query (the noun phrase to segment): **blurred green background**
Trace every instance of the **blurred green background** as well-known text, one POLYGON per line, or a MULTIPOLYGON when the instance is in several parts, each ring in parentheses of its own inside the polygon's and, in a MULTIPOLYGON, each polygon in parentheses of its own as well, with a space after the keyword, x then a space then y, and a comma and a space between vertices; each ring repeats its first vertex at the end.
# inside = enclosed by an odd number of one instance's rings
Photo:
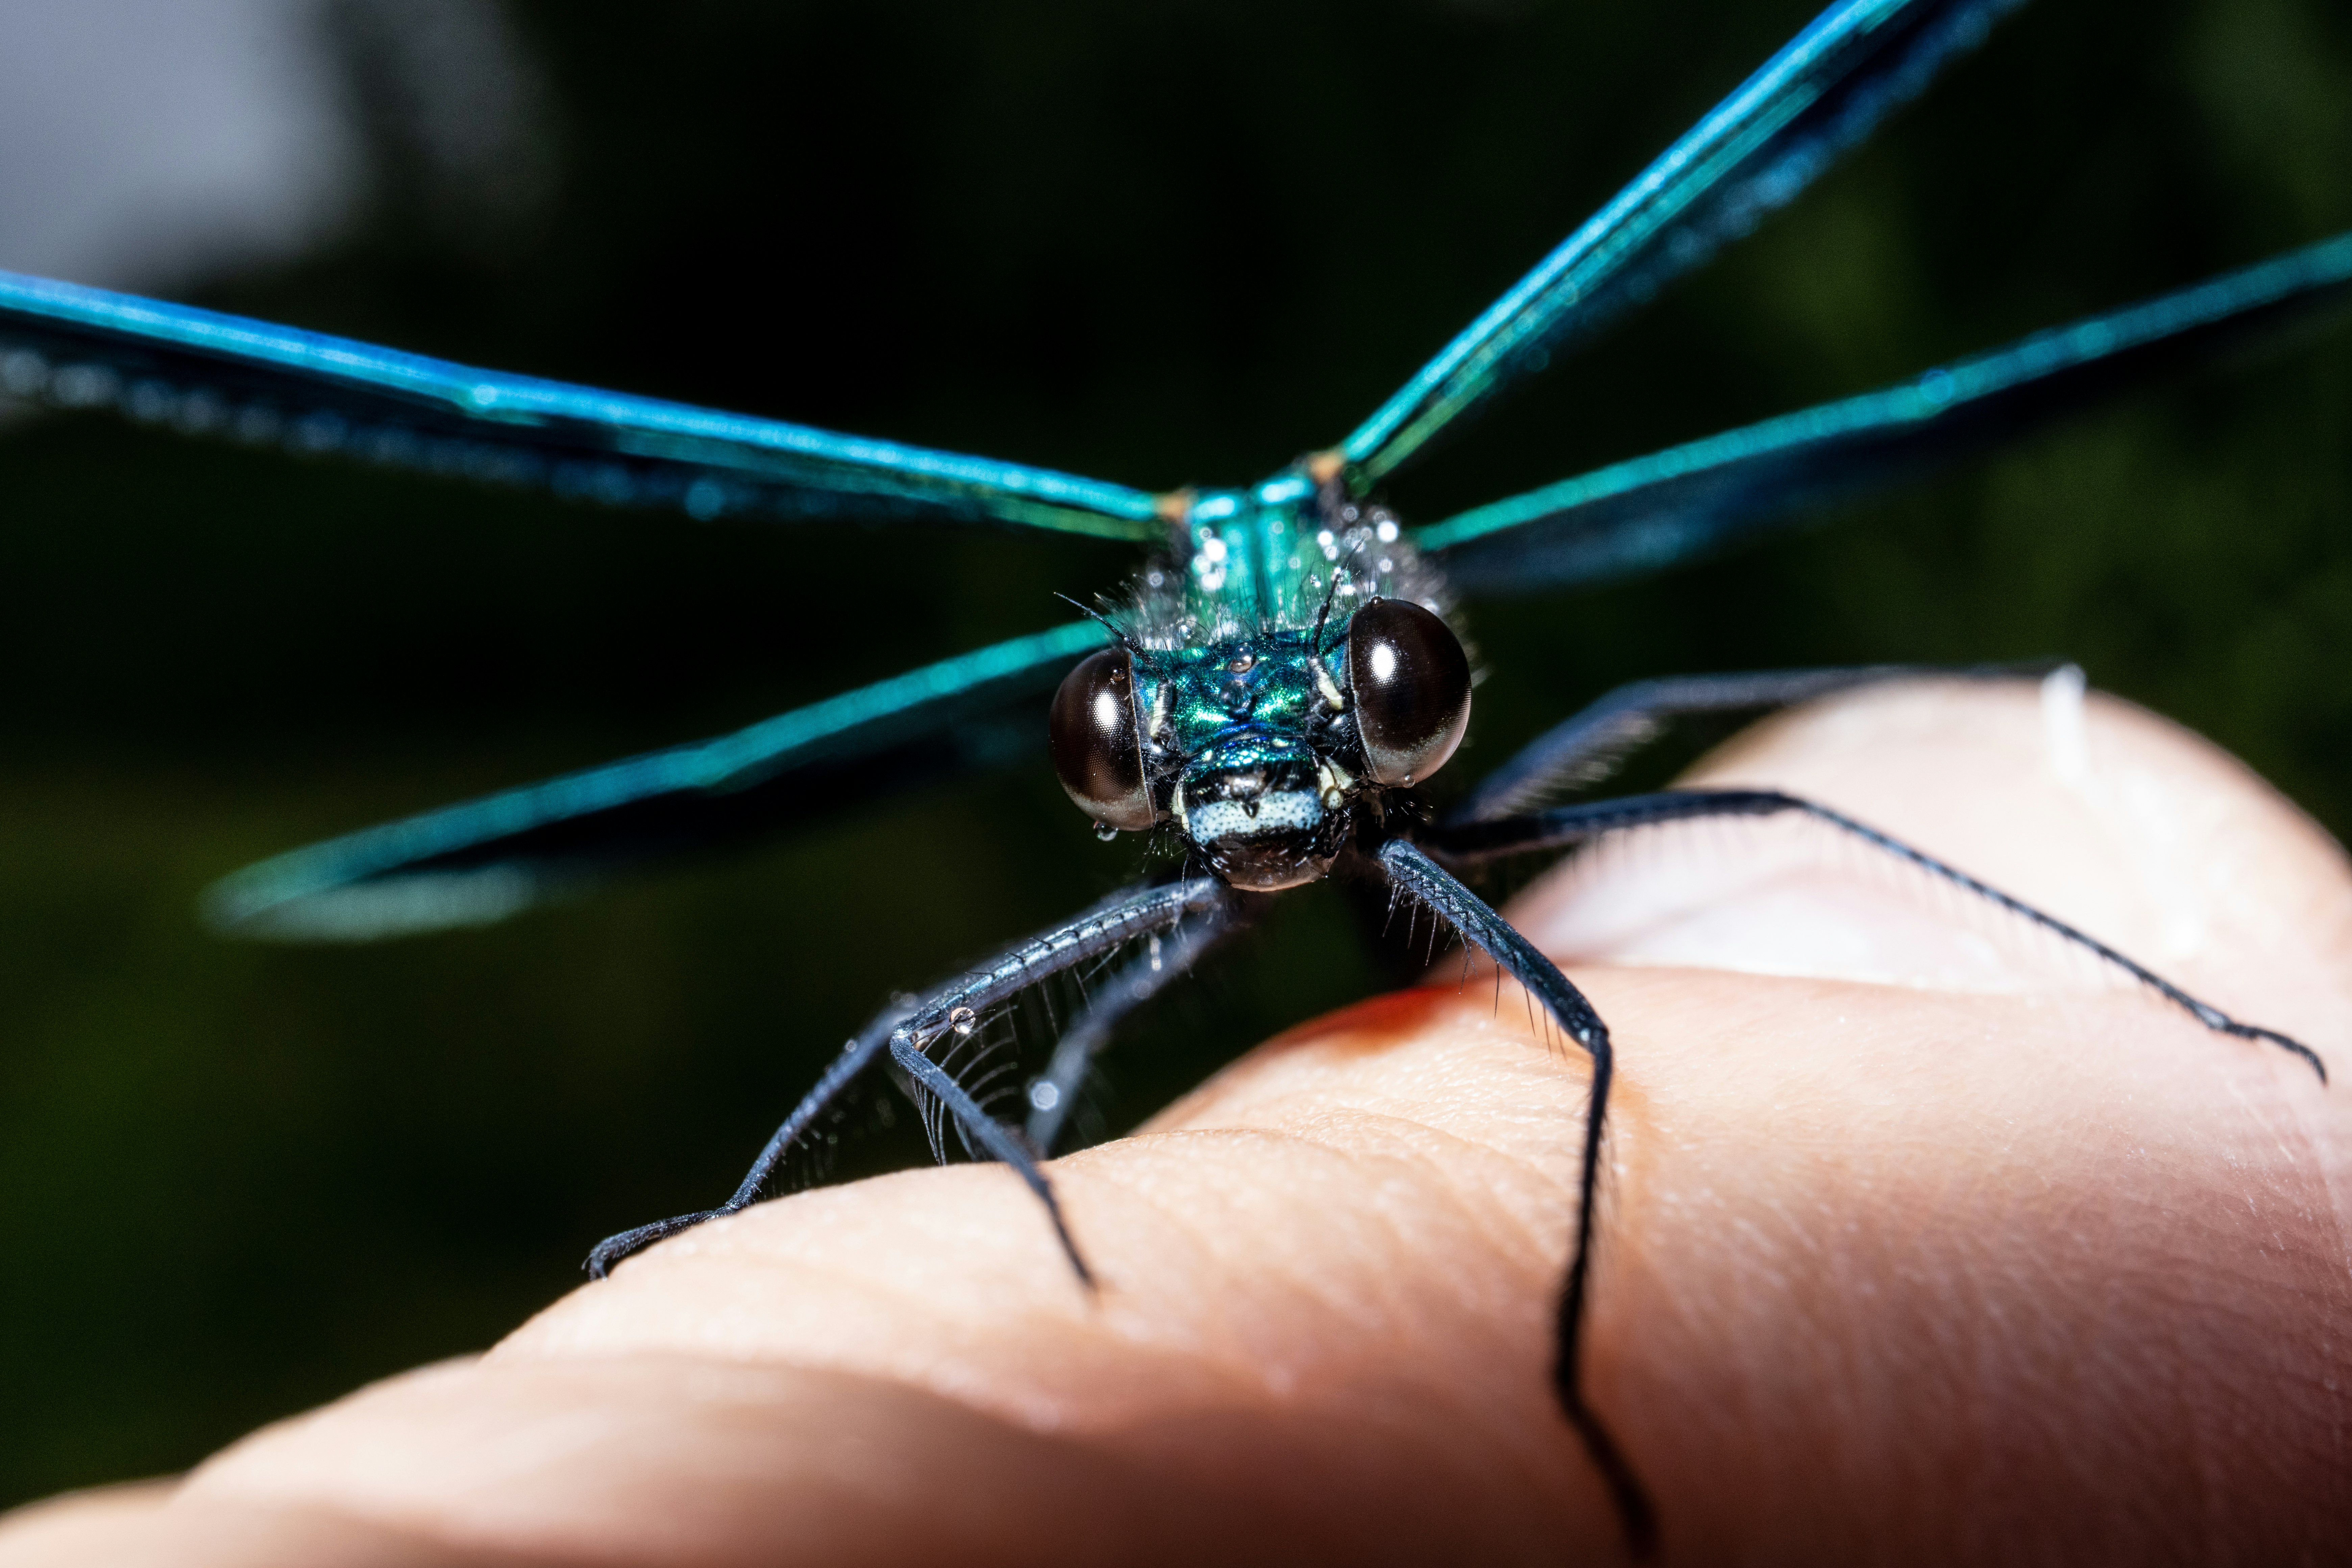
MULTIPOLYGON (((611 1230, 717 1199, 839 1041, 885 999, 1093 899, 1133 868, 1132 844, 1097 845, 1045 765, 912 798, 491 930, 356 949, 268 949, 213 942, 191 912, 209 879, 275 849, 555 770, 707 733, 1061 616, 1049 595, 1111 587, 1129 565, 1118 548, 987 535, 707 526, 188 442, 89 418, 39 417, 0 436, 0 1500, 184 1467, 251 1426, 420 1361, 478 1348, 575 1281, 586 1247, 611 1230)), ((452 356, 1160 486, 1244 481, 1338 436, 1809 16, 1811 0, 1213 0, 811 5, 519 0, 506 9, 535 82, 530 142, 501 156, 509 183, 451 180, 399 71, 401 5, 345 4, 327 13, 367 160, 358 216, 307 255, 183 291, 200 301, 452 356)), ((1393 488, 1422 520, 1681 437, 1852 390, 2352 226, 2352 15, 2318 0, 2040 1, 1796 206, 1393 488)), ((2197 726, 2262 769, 2340 837, 2352 823, 2352 334, 2337 332, 2070 425, 2000 457, 1695 571, 1585 595, 1472 608, 1488 664, 1466 774, 1608 686, 1645 674, 1809 663, 2077 657, 2097 682, 2197 726)), ((1121 1041, 1104 1112, 1117 1129, 1266 1033, 1381 984, 1339 900, 1318 889, 1121 1041)), ((845 1173, 922 1157, 905 1116, 846 1142, 845 1173)))

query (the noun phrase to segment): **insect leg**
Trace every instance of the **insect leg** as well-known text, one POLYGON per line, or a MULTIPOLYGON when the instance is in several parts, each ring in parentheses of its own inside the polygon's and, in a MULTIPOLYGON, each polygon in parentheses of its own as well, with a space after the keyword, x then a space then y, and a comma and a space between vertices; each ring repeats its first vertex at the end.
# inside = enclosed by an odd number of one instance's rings
POLYGON ((1582 1326, 1587 1300, 1596 1194, 1614 1061, 1607 1027, 1592 1006, 1562 973, 1490 907, 1412 842, 1399 837, 1381 846, 1376 858, 1395 886, 1452 924, 1466 942, 1481 950, 1540 1000, 1551 1017, 1589 1053, 1592 1063, 1591 1089, 1583 1142, 1572 1252, 1558 1310, 1553 1384, 1563 1412, 1580 1436, 1610 1491, 1635 1557, 1647 1557, 1655 1543, 1655 1516, 1647 1493, 1599 1415, 1586 1401, 1581 1384, 1582 1326))
POLYGON ((889 1049, 894 1061, 923 1089, 938 1097, 956 1119, 964 1135, 1014 1169, 1045 1205, 1057 1238, 1077 1277, 1091 1291, 1097 1282, 1072 1237, 1051 1186, 1024 1140, 987 1113, 950 1074, 923 1053, 909 1030, 902 1027, 889 1036, 889 1049))
MULTIPOLYGON (((1033 984, 1133 940, 1176 925, 1190 915, 1223 908, 1233 895, 1215 879, 1199 878, 1143 889, 1129 889, 1078 918, 1021 943, 981 969, 932 992, 911 1010, 888 1010, 854 1038, 773 1135, 733 1195, 719 1207, 644 1226, 605 1239, 592 1252, 587 1266, 592 1278, 602 1279, 615 1263, 646 1246, 715 1217, 737 1213, 755 1202, 778 1163, 842 1089, 887 1048, 902 1068, 935 1095, 940 1090, 907 1061, 898 1047, 902 1037, 917 1055, 940 1037, 968 1036, 983 1009, 1011 998, 1033 984)), ((963 1106, 978 1110, 959 1085, 940 1072, 955 1095, 941 1095, 967 1133, 1006 1159, 995 1138, 967 1118, 963 1106)), ((1024 1178, 1040 1183, 1026 1150, 1019 1150, 1024 1178)), ((993 1121, 980 1113, 978 1122, 1010 1139, 993 1121)), ((1072 1258, 1083 1279, 1087 1271, 1073 1250, 1072 1258)))
POLYGON ((1952 679, 2013 679, 2047 674, 2053 664, 1956 667, 1887 665, 1699 675, 1643 679, 1618 687, 1541 735, 1491 772, 1444 818, 1449 826, 1498 817, 1534 807, 1560 788, 1595 783, 1613 771, 1625 756, 1661 734, 1673 720, 1694 714, 1772 710, 1880 680, 1927 676, 1952 679))
POLYGON ((1169 984, 1188 972, 1209 947, 1237 931, 1244 923, 1238 904, 1228 904, 1176 928, 1146 953, 1132 959, 1099 988, 1059 1038, 1046 1071, 1030 1086, 1026 1135, 1030 1145, 1041 1154, 1051 1154, 1094 1060, 1122 1020, 1169 984))
POLYGON ((644 1247, 710 1219, 736 1213, 754 1203, 782 1158, 848 1085, 875 1060, 886 1046, 902 1013, 895 1007, 884 1013, 852 1039, 771 1138, 733 1194, 719 1206, 635 1227, 604 1239, 591 1252, 585 1267, 592 1279, 603 1279, 618 1262, 644 1247))
POLYGON ((1822 805, 1776 790, 1677 790, 1570 805, 1525 816, 1449 825, 1430 835, 1428 846, 1451 863, 1468 864, 1503 856, 1568 847, 1618 830, 1668 822, 1737 816, 1757 816, 1793 813, 1819 821, 2032 922, 2121 970, 2216 1032, 2278 1047, 2307 1063, 2326 1082, 2326 1065, 2312 1048, 2279 1032, 2239 1021, 2074 927, 1890 836, 1822 805))

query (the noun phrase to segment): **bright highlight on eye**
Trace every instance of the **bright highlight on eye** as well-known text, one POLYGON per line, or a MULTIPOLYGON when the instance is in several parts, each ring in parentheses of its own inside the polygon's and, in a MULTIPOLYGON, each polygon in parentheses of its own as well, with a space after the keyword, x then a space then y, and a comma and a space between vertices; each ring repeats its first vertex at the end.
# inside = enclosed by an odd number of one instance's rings
POLYGON ((1470 664, 1457 638, 1438 615, 1405 599, 1378 599, 1358 611, 1349 627, 1348 641, 1356 722, 1370 778, 1383 784, 1408 785, 1424 782, 1449 761, 1466 730, 1471 700, 1470 664))
POLYGON ((1152 826, 1155 812, 1144 769, 1133 699, 1133 671, 1129 654, 1122 648, 1106 648, 1079 662, 1066 677, 1053 702, 1049 724, 1050 749, 1056 773, 1071 799, 1102 828, 1139 831, 1152 826))

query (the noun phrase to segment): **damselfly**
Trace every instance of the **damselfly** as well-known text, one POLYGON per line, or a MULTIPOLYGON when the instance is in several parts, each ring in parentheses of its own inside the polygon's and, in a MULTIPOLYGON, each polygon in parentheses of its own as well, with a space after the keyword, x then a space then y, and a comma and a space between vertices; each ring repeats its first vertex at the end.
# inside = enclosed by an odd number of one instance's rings
POLYGON ((209 905, 220 925, 254 936, 366 938, 497 919, 632 858, 992 758, 1048 692, 1052 759, 1065 787, 1100 833, 1147 835, 1169 852, 1137 887, 968 976, 889 1009, 856 1037, 722 1207, 624 1233, 596 1249, 597 1271, 650 1240, 750 1203, 838 1092, 869 1068, 892 1066, 966 1142, 1014 1165, 1041 1197, 1081 1276, 1085 1240, 1063 1228, 1039 1157, 1054 1147, 1095 1051, 1124 1012, 1247 921, 1265 898, 1350 864, 1442 918, 1528 987, 1594 1061, 1581 1203, 1559 1314, 1557 1389, 1638 1541, 1651 1527, 1640 1482, 1581 1392, 1578 1357, 1611 1070, 1607 1027, 1565 978, 1454 875, 1479 861, 1562 847, 1626 827, 1708 816, 1811 815, 2092 950, 2220 1030, 2317 1058, 2294 1041, 2228 1017, 2085 937, 1822 807, 1765 792, 1679 792, 1558 807, 1548 800, 1677 713, 1767 708, 1883 673, 1819 670, 1629 688, 1567 721, 1439 814, 1421 788, 1450 759, 1470 720, 1470 664, 1453 626, 1456 597, 1584 584, 1697 556, 1811 504, 1941 461, 2337 298, 2352 277, 2352 238, 2334 241, 1927 372, 1902 384, 1612 466, 1441 521, 1412 526, 1381 503, 1382 481, 1510 384, 1753 227, 1979 39, 2008 5, 1998 0, 1851 0, 1825 13, 1344 439, 1244 489, 1159 491, 463 367, 259 323, 24 278, 0 281, 0 388, 68 408, 112 407, 143 423, 714 518, 877 517, 984 524, 1131 541, 1151 552, 1125 595, 1057 629, 998 644, 700 744, 650 754, 300 849, 230 879, 209 905), (951 1050, 1030 985, 1141 945, 1027 1089, 1026 1126, 1003 1125, 950 1070, 951 1050))

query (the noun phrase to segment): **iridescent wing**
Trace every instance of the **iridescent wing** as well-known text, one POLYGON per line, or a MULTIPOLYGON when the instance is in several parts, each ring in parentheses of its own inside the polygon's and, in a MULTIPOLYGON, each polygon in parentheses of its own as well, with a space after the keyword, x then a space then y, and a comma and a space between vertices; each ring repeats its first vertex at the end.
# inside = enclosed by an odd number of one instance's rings
POLYGON ((274 324, 42 279, 0 272, 0 392, 69 408, 115 408, 135 420, 312 453, 327 453, 624 504, 680 507, 699 519, 732 513, 788 517, 924 517, 973 520, 1143 542, 1165 537, 1153 495, 1106 481, 530 377, 487 371, 274 324))
POLYGON ((1416 542, 1439 555, 1454 584, 1474 593, 1513 594, 1631 576, 1660 569, 1767 529, 1803 508, 1887 483, 2039 427, 2055 417, 2211 358, 2352 295, 2352 234, 2344 235, 2151 300, 2042 332, 1878 391, 1794 413, 1633 459, 1467 511, 1417 531, 1416 542))
POLYGON ((205 894, 206 918, 226 933, 275 940, 363 941, 445 927, 489 923, 641 859, 742 837, 851 801, 870 802, 928 780, 1040 754, 1044 731, 1041 702, 1076 658, 1108 639, 1099 623, 1085 621, 981 649, 765 721, 727 736, 630 758, 341 837, 263 861, 224 879, 205 894))
POLYGON ((1699 263, 1796 195, 1843 153, 1864 139, 1888 113, 1922 91, 1943 65, 1980 42, 1997 18, 2023 0, 1843 0, 1824 12, 1454 340, 1337 448, 1360 488, 1380 480, 1444 429, 1520 375, 1546 368, 1554 351, 1699 263))

